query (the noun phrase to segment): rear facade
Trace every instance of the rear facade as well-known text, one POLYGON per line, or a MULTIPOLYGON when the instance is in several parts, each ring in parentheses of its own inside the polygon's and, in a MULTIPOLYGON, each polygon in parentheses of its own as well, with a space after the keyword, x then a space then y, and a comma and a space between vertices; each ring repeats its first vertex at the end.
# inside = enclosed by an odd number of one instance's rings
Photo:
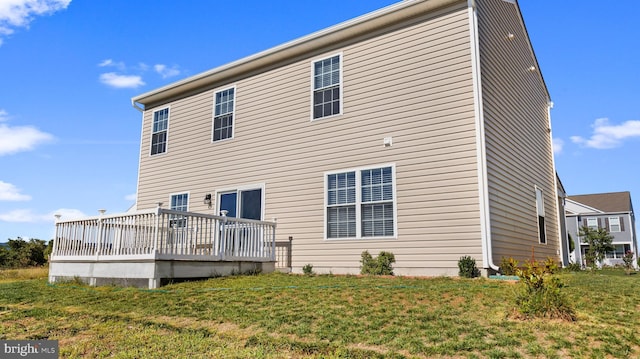
POLYGON ((502 257, 529 258, 533 252, 539 258, 560 256, 555 174, 552 154, 549 113, 550 101, 516 3, 499 0, 465 1, 406 1, 134 98, 134 106, 143 108, 142 134, 137 209, 153 208, 160 204, 175 209, 261 220, 277 220, 277 240, 292 239, 292 268, 295 273, 308 263, 318 272, 358 273, 361 252, 391 251, 396 255, 395 273, 410 275, 456 275, 458 259, 466 254, 477 259, 479 267, 494 271, 502 257))

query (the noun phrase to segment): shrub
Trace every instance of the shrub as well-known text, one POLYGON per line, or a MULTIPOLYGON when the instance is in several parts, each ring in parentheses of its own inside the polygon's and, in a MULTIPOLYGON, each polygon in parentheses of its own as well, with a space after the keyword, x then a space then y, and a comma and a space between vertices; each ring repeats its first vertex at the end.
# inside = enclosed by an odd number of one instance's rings
POLYGON ((526 262, 526 267, 517 269, 517 274, 520 278, 520 286, 517 291, 515 301, 519 314, 525 318, 547 318, 560 319, 572 321, 575 320, 575 314, 573 309, 566 298, 561 291, 563 285, 558 278, 552 275, 548 264, 549 258, 543 263, 532 260, 526 262))
POLYGON ((581 265, 577 263, 571 262, 566 268, 566 270, 575 272, 580 271, 582 270, 581 265))
POLYGON ((378 275, 393 275, 393 269, 392 264, 396 262, 394 254, 390 252, 383 251, 379 253, 378 257, 374 259, 369 253, 366 249, 361 255, 361 274, 378 275))
POLYGON ((627 250, 622 259, 623 261, 626 274, 630 275, 633 269, 633 257, 634 253, 630 250, 627 250))
POLYGON ((314 274, 313 267, 313 265, 311 264, 307 264, 302 267, 303 274, 310 276, 314 274))
POLYGON ((552 258, 548 256, 544 263, 545 271, 545 272, 549 274, 553 274, 557 273, 558 269, 559 269, 558 262, 552 258))
POLYGON ((516 275, 516 271, 518 267, 518 261, 511 257, 507 258, 506 257, 502 257, 500 268, 500 271, 503 275, 510 276, 516 275))
POLYGON ((469 256, 464 256, 459 259, 458 263, 459 271, 459 277, 472 278, 477 277, 481 274, 477 267, 475 259, 474 259, 469 256))

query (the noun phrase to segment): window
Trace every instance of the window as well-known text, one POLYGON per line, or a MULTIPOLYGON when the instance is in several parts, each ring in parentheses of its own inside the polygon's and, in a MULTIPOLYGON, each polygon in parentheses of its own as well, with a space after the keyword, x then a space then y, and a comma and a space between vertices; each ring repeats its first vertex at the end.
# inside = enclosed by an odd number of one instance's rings
POLYGON ((263 206, 263 189, 252 186, 245 189, 222 191, 218 194, 218 214, 222 211, 227 211, 226 215, 230 217, 257 220, 262 220, 263 206))
POLYGON ((539 239, 539 243, 544 244, 546 243, 546 232, 545 217, 544 202, 544 198, 543 193, 541 189, 536 187, 535 191, 536 193, 536 204, 538 221, 539 239))
POLYGON ((341 55, 335 55, 335 56, 314 62, 313 67, 313 71, 314 75, 313 80, 314 87, 313 96, 313 119, 321 118, 336 115, 341 113, 341 55))
MULTIPOLYGON (((171 210, 180 211, 188 211, 188 193, 184 193, 180 194, 171 195, 171 199, 170 208, 171 210)), ((178 215, 170 215, 170 226, 175 228, 176 227, 181 228, 186 226, 186 217, 178 215)))
POLYGON ((221 91, 215 93, 214 119, 213 120, 213 136, 212 141, 218 141, 234 137, 233 136, 233 130, 235 95, 235 88, 232 88, 221 91))
POLYGON ((626 251, 630 250, 630 245, 626 244, 620 244, 618 245, 614 245, 614 251, 606 252, 606 258, 613 259, 622 259, 626 251))
POLYGON ((395 233, 395 215, 393 167, 386 167, 366 169, 327 174, 326 179, 326 232, 327 238, 354 238, 393 237, 395 233))
POLYGON ((618 217, 610 217, 608 218, 609 228, 609 232, 621 232, 620 218, 618 217))
POLYGON ((167 132, 169 116, 169 108, 166 108, 161 110, 153 112, 152 140, 151 138, 151 155, 159 154, 166 152, 167 138, 167 132))
POLYGON ((586 226, 591 229, 596 230, 599 228, 597 218, 587 218, 586 220, 587 224, 586 226))

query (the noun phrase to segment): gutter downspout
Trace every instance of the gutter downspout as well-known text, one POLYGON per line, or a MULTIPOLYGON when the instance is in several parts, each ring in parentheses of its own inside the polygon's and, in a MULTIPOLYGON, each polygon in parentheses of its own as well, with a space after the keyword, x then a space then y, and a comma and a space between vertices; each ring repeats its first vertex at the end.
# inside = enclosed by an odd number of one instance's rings
POLYGON ((477 165, 480 218, 480 224, 483 261, 483 268, 499 271, 499 267, 493 263, 491 236, 491 229, 487 169, 486 148, 485 139, 484 116, 482 97, 479 37, 476 0, 468 0, 468 12, 470 31, 471 56, 474 98, 474 107, 476 131, 477 165))

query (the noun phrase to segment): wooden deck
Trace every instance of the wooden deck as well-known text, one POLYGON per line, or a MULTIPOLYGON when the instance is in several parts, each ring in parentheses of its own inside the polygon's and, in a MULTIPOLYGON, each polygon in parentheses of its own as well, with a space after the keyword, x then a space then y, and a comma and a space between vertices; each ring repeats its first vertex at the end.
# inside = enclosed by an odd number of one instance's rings
POLYGON ((158 208, 154 210, 112 215, 104 215, 69 221, 57 221, 54 247, 50 259, 50 282, 78 278, 93 285, 116 284, 157 287, 167 281, 179 279, 212 277, 252 271, 270 272, 276 269, 276 254, 290 265, 290 240, 287 253, 283 255, 282 243, 276 244, 275 236, 276 222, 258 221, 158 208))

